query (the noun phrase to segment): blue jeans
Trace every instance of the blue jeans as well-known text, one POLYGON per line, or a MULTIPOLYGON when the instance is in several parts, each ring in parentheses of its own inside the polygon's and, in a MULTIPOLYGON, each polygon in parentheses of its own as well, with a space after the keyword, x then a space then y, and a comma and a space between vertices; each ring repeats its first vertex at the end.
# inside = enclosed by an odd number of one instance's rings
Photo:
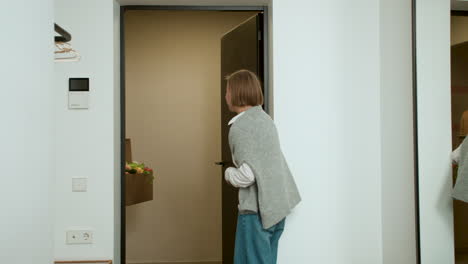
POLYGON ((263 229, 260 219, 259 214, 239 214, 237 225, 235 246, 234 259, 234 264, 275 264, 277 259, 278 243, 285 226, 285 219, 268 229, 263 229))

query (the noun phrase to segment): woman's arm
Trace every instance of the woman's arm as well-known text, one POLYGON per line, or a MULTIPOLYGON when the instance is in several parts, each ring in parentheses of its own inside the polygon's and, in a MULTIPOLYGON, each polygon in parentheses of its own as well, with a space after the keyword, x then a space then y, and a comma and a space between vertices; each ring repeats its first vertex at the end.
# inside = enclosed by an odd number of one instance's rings
POLYGON ((460 159, 461 144, 457 149, 452 152, 451 157, 453 162, 457 164, 459 163, 460 159))
POLYGON ((235 187, 240 188, 244 188, 248 187, 254 183, 255 179, 254 174, 250 167, 245 163, 244 163, 238 168, 231 167, 226 169, 225 174, 225 180, 229 183, 235 187))

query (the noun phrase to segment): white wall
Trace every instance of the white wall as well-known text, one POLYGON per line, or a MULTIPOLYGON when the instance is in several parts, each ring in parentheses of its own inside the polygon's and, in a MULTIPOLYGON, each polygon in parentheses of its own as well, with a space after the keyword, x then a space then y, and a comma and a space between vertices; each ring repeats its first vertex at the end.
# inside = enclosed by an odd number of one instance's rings
POLYGON ((383 264, 416 264, 416 252, 415 207, 414 176, 413 110, 412 45, 412 33, 411 20, 412 16, 411 1, 403 0, 381 0, 380 15, 381 97, 381 107, 382 181, 382 224, 383 264))
POLYGON ((56 0, 55 5, 55 21, 72 34, 72 46, 83 56, 80 62, 56 64, 54 93, 55 107, 55 117, 57 121, 56 136, 56 163, 55 209, 55 259, 113 259, 115 251, 119 247, 116 230, 119 230, 115 191, 118 187, 119 153, 119 91, 117 71, 119 67, 116 50, 118 46, 114 24, 114 19, 118 19, 118 10, 114 9, 113 0, 83 0, 79 1, 67 0, 56 0), (68 77, 90 77, 90 110, 67 110, 68 77), (66 245, 65 234, 68 229, 88 228, 94 231, 94 243, 89 245, 66 245), (71 188, 71 177, 88 177, 88 193, 72 193, 71 188))
MULTIPOLYGON (((401 246, 401 241, 393 238, 407 238, 403 232, 410 232, 411 224, 407 222, 412 216, 395 225, 382 220, 394 206, 407 203, 400 212, 410 213, 412 200, 411 186, 406 186, 399 195, 407 198, 392 202, 388 201, 392 190, 409 181, 404 175, 410 175, 411 162, 404 162, 403 168, 393 168, 392 164, 401 164, 393 159, 400 149, 409 158, 409 146, 401 149, 391 144, 401 143, 399 137, 408 135, 409 116, 408 91, 400 87, 394 92, 381 82, 394 81, 395 85, 407 86, 408 76, 402 71, 408 67, 407 58, 399 60, 386 56, 380 57, 383 49, 391 48, 380 43, 394 35, 381 35, 384 28, 403 29, 401 24, 392 26, 388 24, 392 11, 386 12, 387 3, 380 5, 380 1, 362 0, 351 2, 343 0, 336 1, 300 0, 295 1, 275 0, 273 4, 272 42, 274 64, 273 71, 275 116, 285 153, 302 192, 303 201, 288 220, 287 229, 281 242, 279 263, 347 263, 372 264, 392 261, 386 257, 401 246), (404 99, 405 105, 396 113, 388 113, 390 103, 404 99), (394 74, 381 71, 392 66, 404 68, 394 74), (389 170, 405 174, 392 179, 389 170), (402 126, 381 133, 393 123, 402 126)), ((76 46, 88 60, 74 66, 64 66, 55 81, 62 83, 69 74, 91 74, 102 90, 93 90, 93 115, 80 112, 71 112, 57 106, 57 115, 61 124, 60 144, 71 144, 81 150, 74 153, 67 152, 67 145, 57 147, 61 152, 58 157, 83 155, 85 147, 92 148, 85 139, 97 146, 80 158, 81 164, 92 164, 97 173, 90 175, 90 188, 97 188, 80 197, 69 192, 70 177, 85 174, 80 165, 67 159, 59 159, 65 164, 59 169, 57 197, 62 200, 61 214, 57 213, 56 241, 60 243, 55 251, 58 256, 112 256, 113 220, 111 187, 114 183, 111 164, 114 147, 111 139, 103 138, 98 142, 97 138, 103 135, 112 135, 113 120, 118 113, 110 101, 115 91, 111 89, 114 83, 110 67, 114 61, 112 50, 95 48, 112 40, 113 24, 108 16, 112 9, 111 0, 73 2, 62 0, 57 4, 59 17, 76 30, 76 46), (90 247, 67 247, 62 244, 64 230, 74 224, 92 226, 96 231, 96 237, 102 240, 90 247), (83 136, 72 141, 65 138, 77 124, 93 124, 92 133, 84 129, 83 136), (103 42, 93 42, 99 35, 103 42), (73 168, 64 175, 65 168, 73 168)), ((396 56, 406 56, 408 51, 406 39, 396 42, 402 54, 394 50, 396 56)), ((57 101, 65 104, 65 88, 57 88, 57 101)), ((406 250, 400 259, 408 262, 414 254, 414 251, 406 250)), ((407 19, 407 13, 395 11, 401 19, 407 19)), ((151 1, 155 4, 170 4, 172 1, 151 1)), ((205 4, 224 4, 219 1, 204 1, 205 4)), ((196 1, 176 1, 185 4, 196 4, 196 1)), ((401 8, 402 2, 398 2, 394 7, 401 8)), ((233 0, 224 2, 233 5, 233 0)), ((407 240, 404 245, 412 245, 407 240)))
POLYGON ((420 156, 419 161, 421 236, 422 264, 453 263, 454 249, 452 201, 450 194, 452 179, 450 155, 451 149, 451 118, 450 95, 450 2, 443 0, 430 0, 428 1, 417 1, 416 11, 417 25, 416 29, 417 35, 417 72, 418 94, 418 124, 419 152, 420 156))
POLYGON ((0 258, 2 263, 19 264, 29 263, 46 264, 52 263, 53 253, 51 197, 54 171, 53 138, 54 132, 53 107, 53 6, 51 0, 40 1, 32 0, 12 1, 5 6, 6 10, 0 17, 1 46, 0 53, 0 71, 2 75, 2 83, 0 87, 2 98, 0 109, 2 120, 0 135, 2 139, 0 154, 2 168, 0 200, 2 201, 2 214, 0 218, 0 258))
POLYGON ((286 231, 280 243, 279 263, 326 263, 330 264, 347 263, 373 264, 382 263, 381 185, 380 59, 379 16, 379 2, 370 0, 348 1, 312 1, 308 0, 288 1, 275 0, 273 4, 274 88, 275 119, 278 127, 284 152, 301 191, 303 201, 287 221, 286 231))

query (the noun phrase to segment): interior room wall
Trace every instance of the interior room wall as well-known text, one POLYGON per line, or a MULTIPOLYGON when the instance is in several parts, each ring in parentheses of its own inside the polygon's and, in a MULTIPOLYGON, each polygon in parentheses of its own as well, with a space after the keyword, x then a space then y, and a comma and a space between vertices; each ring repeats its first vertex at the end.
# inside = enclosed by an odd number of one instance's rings
POLYGON ((54 168, 54 147, 53 86, 53 54, 54 50, 53 37, 53 1, 24 0, 26 1, 13 1, 4 6, 6 11, 0 17, 1 44, 0 55, 0 69, 2 81, 0 88, 3 100, 0 109, 2 113, 0 160, 3 168, 0 198, 2 202, 2 215, 0 219, 0 262, 13 264, 34 263, 53 263, 53 230, 52 200, 54 168))
POLYGON ((118 96, 120 89, 118 85, 118 70, 120 66, 116 57, 118 51, 115 43, 118 39, 114 21, 118 23, 118 15, 112 0, 83 0, 79 1, 67 0, 55 0, 54 4, 55 10, 55 21, 72 34, 72 46, 81 54, 81 61, 71 63, 56 63, 55 68, 54 100, 55 102, 54 117, 57 123, 55 134, 56 163, 54 237, 55 235, 55 259, 114 259, 114 249, 119 249, 118 232, 119 228, 117 219, 120 217, 116 211, 115 203, 120 203, 117 194, 120 161, 119 111, 120 107, 118 96), (86 110, 68 110, 68 77, 90 77, 90 108, 86 110), (93 231, 93 244, 71 245, 66 244, 66 230, 89 229, 93 231), (88 188, 87 192, 72 192, 71 179, 75 177, 87 177, 88 188))
POLYGON ((452 180, 452 174, 450 154, 452 149, 451 130, 450 74, 450 2, 443 0, 432 0, 428 1, 416 1, 416 45, 418 101, 419 176, 421 251, 421 260, 423 264, 454 263, 453 205, 451 196, 452 180))
POLYGON ((250 12, 151 11, 132 10, 125 13, 126 89, 126 136, 132 140, 132 155, 134 160, 144 162, 155 169, 154 200, 140 204, 127 207, 127 258, 130 263, 154 263, 174 261, 196 262, 201 261, 221 261, 221 185, 222 175, 221 168, 213 163, 221 159, 221 126, 220 105, 222 96, 220 88, 221 64, 221 36, 256 13, 250 12))
POLYGON ((412 54, 412 14, 411 1, 403 0, 381 0, 380 13, 380 47, 381 121, 381 138, 382 154, 381 158, 382 168, 381 180, 382 198, 382 230, 383 264, 416 264, 415 191, 414 176, 413 97, 412 54))
POLYGON ((290 1, 274 0, 273 5, 274 90, 275 118, 284 152, 302 195, 303 201, 287 220, 285 233, 280 243, 279 263, 326 263, 333 264, 350 263, 371 264, 382 263, 382 175, 380 63, 380 2, 370 0, 352 1, 314 1, 306 0, 290 1))
MULTIPOLYGON (((382 143, 382 120, 381 97, 386 91, 381 91, 380 46, 382 29, 379 14, 386 11, 380 8, 380 2, 367 0, 355 1, 296 1, 274 0, 272 11, 271 46, 272 50, 275 115, 284 151, 298 182, 304 201, 288 219, 287 228, 281 241, 279 263, 309 263, 313 261, 332 264, 351 263, 382 263, 385 247, 392 245, 396 248, 401 241, 397 240, 384 242, 382 217, 384 188, 381 170, 385 167, 385 147, 382 143)), ((446 263, 451 257, 444 258, 450 252, 449 223, 445 221, 450 212, 446 207, 448 201, 440 198, 448 189, 442 177, 446 172, 439 167, 449 164, 450 143, 445 148, 450 131, 438 131, 445 126, 439 123, 425 129, 425 151, 430 155, 441 155, 424 161, 426 167, 424 177, 430 179, 424 196, 429 199, 427 208, 434 217, 424 228, 426 232, 436 232, 436 236, 425 237, 431 243, 424 245, 429 263, 446 263)), ((110 56, 100 57, 102 49, 96 49, 94 39, 99 39, 103 43, 111 43, 112 19, 107 16, 107 5, 111 11, 111 0, 91 1, 61 1, 69 2, 55 12, 65 20, 82 20, 73 23, 73 28, 85 34, 76 40, 92 42, 85 45, 85 53, 96 61, 96 72, 107 74, 106 65, 110 67, 116 61, 110 56)), ((113 224, 109 211, 113 204, 105 194, 91 196, 85 201, 79 198, 71 201, 67 192, 59 192, 56 199, 63 199, 69 208, 62 207, 60 213, 65 214, 77 210, 82 217, 75 221, 73 217, 59 218, 57 241, 63 243, 63 227, 80 223, 88 226, 86 219, 93 217, 98 225, 93 225, 100 240, 115 237, 106 227, 113 224), (86 202, 91 208, 102 207, 102 212, 94 212, 83 207, 86 202)), ((441 116, 449 115, 449 104, 445 105, 444 82, 446 74, 444 65, 434 64, 430 70, 435 70, 437 81, 427 87, 425 108, 436 107, 424 121, 428 123, 441 116), (432 87, 436 92, 430 96, 432 87)), ((441 19, 449 29, 442 12, 449 14, 449 7, 431 0, 424 5, 436 6, 428 10, 426 36, 430 42, 429 31, 441 32, 441 42, 450 35, 445 27, 437 24, 441 19), (435 12, 435 21, 431 21, 430 12, 435 12)), ((91 122, 100 128, 107 129, 105 123, 120 114, 111 107, 100 110, 100 117, 72 118, 76 125, 85 125, 91 122)), ((100 242, 92 247, 76 251, 76 255, 92 257, 94 252, 111 252, 112 242, 100 242)), ((114 148, 105 141, 93 143, 101 155, 94 155, 96 162, 107 164, 109 159, 101 152, 112 153, 114 148)), ((152 4, 199 4, 198 1, 155 0, 145 2, 152 4)), ((443 52, 449 48, 436 47, 436 60, 444 64, 449 55, 443 52)), ((113 178, 104 176, 95 187, 101 190, 113 185, 113 178)), ((200 2, 213 5, 242 3, 236 1, 205 0, 200 2)), ((113 93, 108 87, 114 82, 107 78, 101 86, 106 87, 106 95, 110 97, 113 93)), ((394 226, 388 229, 398 233, 407 230, 408 226, 394 226)), ((57 188, 70 188, 70 181, 62 181, 57 188)), ((394 67, 407 67, 403 59, 394 67)), ((64 117, 59 120, 64 126, 70 124, 64 117)), ((387 80, 402 77, 397 75, 387 75, 387 80)), ((423 57, 431 58, 429 47, 423 57)), ((130 4, 140 4, 145 1, 132 0, 130 4)), ((78 161, 87 163, 89 159, 85 156, 78 161)), ((98 172, 106 176, 112 169, 98 172)), ((431 72, 425 69, 427 83, 431 72)), ((250 5, 266 1, 249 1, 250 5)), ((98 99, 106 101, 107 97, 100 95, 98 99)), ((57 253, 65 253, 62 245, 57 253)), ((394 143, 400 142, 398 138, 392 138, 394 143)), ((88 139, 93 139, 92 135, 84 135, 88 139)), ((411 194, 398 192, 406 197, 411 194)), ((80 150, 74 157, 85 152, 80 150)), ((398 130, 405 131, 405 125, 398 130)), ((78 134, 70 129, 69 133, 78 134)))

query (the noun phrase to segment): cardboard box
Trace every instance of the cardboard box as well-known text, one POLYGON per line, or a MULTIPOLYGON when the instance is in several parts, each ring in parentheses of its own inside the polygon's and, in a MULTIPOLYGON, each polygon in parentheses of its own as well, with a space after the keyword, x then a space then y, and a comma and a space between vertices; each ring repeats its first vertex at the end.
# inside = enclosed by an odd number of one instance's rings
MULTIPOLYGON (((153 200, 153 173, 149 174, 125 174, 125 203, 127 206, 136 204, 148 201, 153 200)), ((130 139, 125 139, 125 158, 126 162, 132 162, 131 141, 130 139)))
POLYGON ((145 175, 146 174, 125 174, 126 178, 125 183, 126 194, 125 198, 127 206, 136 204, 148 201, 153 200, 153 173, 145 175))
POLYGON ((126 162, 130 162, 134 161, 132 159, 131 144, 131 141, 128 137, 125 141, 125 158, 126 162))

